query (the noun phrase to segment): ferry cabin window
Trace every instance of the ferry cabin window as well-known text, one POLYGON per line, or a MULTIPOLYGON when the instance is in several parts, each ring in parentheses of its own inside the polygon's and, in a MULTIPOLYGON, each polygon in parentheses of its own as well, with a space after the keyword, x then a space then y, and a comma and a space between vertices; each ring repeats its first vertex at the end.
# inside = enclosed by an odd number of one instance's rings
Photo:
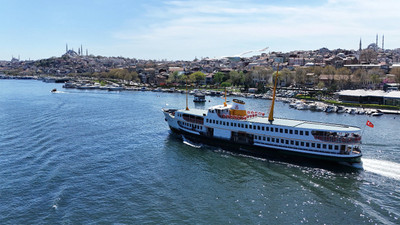
POLYGON ((277 137, 276 142, 277 143, 279 143, 279 139, 277 137))
POLYGON ((309 135, 309 131, 305 131, 305 135, 308 136, 309 135))
POLYGON ((287 140, 285 141, 287 145, 289 144, 289 140, 287 140))
POLYGON ((288 129, 285 129, 285 133, 288 133, 288 129))
POLYGON ((266 131, 269 131, 269 127, 266 127, 266 131))
POLYGON ((327 145, 326 147, 326 144, 323 144, 323 148, 326 149, 327 145))
POLYGON ((335 145, 334 148, 335 150, 339 150, 339 149, 338 145, 335 145))
POLYGON ((289 130, 289 134, 293 134, 293 130, 289 130))
POLYGON ((297 130, 294 131, 296 136, 298 134, 298 130, 297 130))
POLYGON ((274 142, 275 140, 275 138, 271 138, 271 142, 274 142))
POLYGON ((299 145, 299 141, 298 141, 295 142, 297 147, 299 145))
POLYGON ((245 126, 246 130, 248 127, 247 123, 245 126))
POLYGON ((262 129, 263 132, 265 128, 264 127, 264 126, 261 127, 262 129))
POLYGON ((278 128, 275 128, 275 132, 278 132, 278 128))
POLYGON ((270 142, 270 137, 267 137, 267 141, 270 142))
POLYGON ((281 127, 280 132, 281 133, 283 133, 283 129, 281 127))
POLYGON ((233 122, 231 122, 231 126, 233 126, 233 122))
POLYGON ((328 147, 331 151, 332 149, 332 145, 329 145, 328 147))
POLYGON ((303 131, 300 131, 300 135, 303 135, 303 131))
POLYGON ((249 129, 252 129, 252 125, 249 125, 249 129))
POLYGON ((257 126, 257 129, 260 130, 260 126, 257 126))
POLYGON ((306 147, 309 147, 310 145, 307 141, 306 143, 306 147))
POLYGON ((321 144, 317 144, 317 148, 321 148, 321 144))
POLYGON ((304 142, 301 142, 301 146, 304 146, 304 142))
POLYGON ((292 139, 290 142, 291 145, 294 145, 294 141, 292 139))
POLYGON ((264 142, 266 139, 264 135, 263 140, 264 142))
POLYGON ((284 143, 284 139, 281 139, 281 143, 283 144, 284 143))
POLYGON ((315 147, 315 143, 312 143, 311 145, 314 149, 315 147))

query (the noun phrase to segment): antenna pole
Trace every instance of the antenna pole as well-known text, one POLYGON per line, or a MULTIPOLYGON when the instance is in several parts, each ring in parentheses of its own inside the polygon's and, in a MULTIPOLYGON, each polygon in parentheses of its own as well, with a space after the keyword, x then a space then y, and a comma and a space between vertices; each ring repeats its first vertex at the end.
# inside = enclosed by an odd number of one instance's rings
POLYGON ((273 96, 271 105, 269 115, 268 120, 272 125, 272 123, 274 119, 273 117, 274 107, 276 92, 277 81, 278 77, 279 69, 279 62, 278 65, 277 71, 275 77, 274 87, 273 92, 273 96))

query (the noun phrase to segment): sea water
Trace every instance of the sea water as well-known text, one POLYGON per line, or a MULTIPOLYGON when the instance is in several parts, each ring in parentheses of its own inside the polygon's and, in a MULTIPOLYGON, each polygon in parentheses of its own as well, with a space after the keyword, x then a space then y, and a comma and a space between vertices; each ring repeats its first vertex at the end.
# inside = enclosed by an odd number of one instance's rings
MULTIPOLYGON (((96 90, 63 89, 61 84, 47 83, 29 80, 0 80, 0 224, 7 224, 146 224, 331 224, 400 224, 400 116, 386 115, 379 117, 369 117, 365 115, 331 114, 290 109, 288 105, 276 102, 275 116, 280 117, 346 124, 363 128, 363 170, 339 170, 312 165, 261 159, 233 153, 217 147, 193 143, 170 132, 161 110, 165 107, 185 108, 185 95, 179 94, 151 92, 111 92, 96 90), (368 119, 374 124, 374 128, 364 127, 368 119), (57 88, 58 93, 51 93, 52 88, 57 88)), ((243 99, 250 110, 267 112, 270 104, 269 100, 243 99)), ((205 104, 195 105, 192 101, 193 96, 189 96, 189 108, 204 108, 224 102, 222 98, 208 96, 205 104)))

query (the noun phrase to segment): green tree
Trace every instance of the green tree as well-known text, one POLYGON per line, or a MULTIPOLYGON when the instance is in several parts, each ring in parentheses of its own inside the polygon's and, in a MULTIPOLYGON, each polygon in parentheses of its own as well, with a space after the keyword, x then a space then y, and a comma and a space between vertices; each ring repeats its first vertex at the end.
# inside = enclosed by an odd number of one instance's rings
POLYGON ((215 84, 220 84, 224 81, 225 75, 225 74, 221 72, 218 72, 214 74, 213 80, 215 84))
POLYGON ((351 72, 348 68, 344 67, 342 67, 336 70, 336 72, 337 75, 350 75, 351 73, 351 72))
POLYGON ((325 67, 324 67, 322 71, 323 74, 326 75, 333 75, 337 72, 336 71, 335 67, 334 67, 330 65, 329 65, 325 67))
POLYGON ((294 79, 296 83, 296 85, 300 85, 305 84, 307 71, 303 68, 299 67, 295 69, 295 77, 294 79))
POLYGON ((221 83, 221 87, 229 87, 233 85, 229 82, 227 81, 226 81, 221 83))
POLYGON ((310 72, 316 74, 314 75, 318 76, 322 74, 322 70, 323 70, 321 66, 316 66, 312 67, 309 68, 311 68, 310 71, 310 72))
POLYGON ((189 75, 189 79, 192 81, 196 82, 197 85, 201 84, 200 83, 200 82, 205 81, 206 75, 203 73, 199 71, 195 72, 189 75))
POLYGON ((321 89, 325 87, 325 84, 321 81, 320 81, 317 86, 318 89, 321 89))
POLYGON ((236 71, 233 70, 229 72, 229 76, 233 86, 238 86, 236 85, 240 84, 241 78, 240 74, 236 71))
POLYGON ((175 71, 169 76, 168 81, 169 82, 175 83, 179 81, 179 72, 177 71, 175 71))
POLYGON ((292 73, 289 69, 285 68, 280 71, 280 73, 279 80, 281 81, 285 81, 285 86, 289 86, 291 83, 293 78, 292 73))

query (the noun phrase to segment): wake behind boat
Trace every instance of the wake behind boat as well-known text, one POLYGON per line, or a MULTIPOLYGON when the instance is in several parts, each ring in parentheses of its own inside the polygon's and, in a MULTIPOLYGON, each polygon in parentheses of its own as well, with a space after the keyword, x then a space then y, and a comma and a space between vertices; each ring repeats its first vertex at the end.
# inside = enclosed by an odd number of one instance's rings
POLYGON ((220 145, 227 145, 236 150, 262 156, 268 156, 272 155, 283 156, 293 156, 310 159, 311 158, 320 161, 330 161, 352 165, 357 165, 361 164, 361 129, 357 127, 338 124, 315 122, 310 121, 279 118, 273 118, 273 112, 276 88, 276 79, 275 82, 274 93, 270 113, 268 117, 263 113, 246 110, 244 101, 235 98, 232 105, 226 105, 226 99, 224 104, 211 107, 207 110, 193 109, 163 109, 164 116, 171 130, 203 142, 220 145))

